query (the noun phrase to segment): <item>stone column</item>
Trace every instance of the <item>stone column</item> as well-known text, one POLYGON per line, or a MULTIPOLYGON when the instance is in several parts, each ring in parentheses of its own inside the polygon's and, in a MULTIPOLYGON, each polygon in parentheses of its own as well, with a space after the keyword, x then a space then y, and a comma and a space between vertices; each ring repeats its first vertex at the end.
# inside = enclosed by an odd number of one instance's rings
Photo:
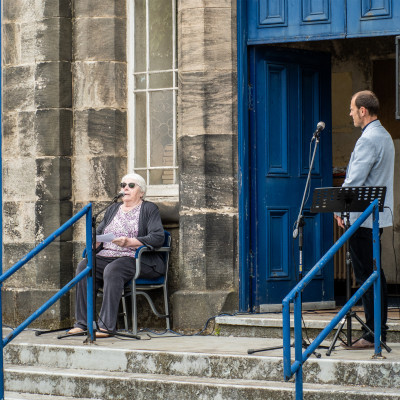
MULTIPOLYGON (((120 179, 126 172, 127 141, 126 104, 127 94, 126 49, 126 0, 76 0, 74 4, 73 35, 74 60, 73 65, 73 109, 74 119, 73 142, 73 189, 76 212, 90 201, 95 201, 95 211, 106 205, 119 190, 118 186, 120 179)), ((85 241, 83 221, 75 231, 74 237, 75 241, 85 241)), ((76 260, 80 258, 82 244, 75 251, 76 260)))
POLYGON ((238 309, 237 204, 237 138, 236 117, 237 113, 236 88, 236 8, 234 0, 179 0, 178 5, 179 84, 178 99, 178 133, 180 180, 180 243, 179 266, 180 290, 173 294, 173 314, 175 326, 199 328, 212 316, 223 310, 238 309))
MULTIPOLYGON (((71 136, 72 118, 71 103, 72 97, 71 68, 71 17, 70 0, 4 0, 3 6, 3 168, 4 218, 3 222, 4 256, 3 270, 7 269, 67 220, 71 215, 71 136)), ((49 246, 5 284, 3 301, 4 323, 14 325, 21 322, 63 286, 72 276, 71 254, 72 255, 70 230, 49 246)), ((40 326, 56 326, 69 318, 69 297, 65 296, 47 312, 33 325, 40 326)))

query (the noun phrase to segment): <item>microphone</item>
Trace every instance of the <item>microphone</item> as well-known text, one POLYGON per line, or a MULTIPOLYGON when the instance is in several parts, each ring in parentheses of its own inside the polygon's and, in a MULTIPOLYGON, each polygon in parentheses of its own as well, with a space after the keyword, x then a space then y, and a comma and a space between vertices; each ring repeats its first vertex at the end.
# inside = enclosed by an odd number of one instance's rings
POLYGON ((124 196, 126 194, 123 192, 121 192, 115 196, 113 200, 114 201, 115 201, 124 196))
POLYGON ((325 123, 323 121, 319 121, 321 122, 318 122, 316 131, 313 133, 313 137, 312 140, 316 139, 314 138, 319 138, 319 135, 322 130, 324 130, 325 126, 325 123))

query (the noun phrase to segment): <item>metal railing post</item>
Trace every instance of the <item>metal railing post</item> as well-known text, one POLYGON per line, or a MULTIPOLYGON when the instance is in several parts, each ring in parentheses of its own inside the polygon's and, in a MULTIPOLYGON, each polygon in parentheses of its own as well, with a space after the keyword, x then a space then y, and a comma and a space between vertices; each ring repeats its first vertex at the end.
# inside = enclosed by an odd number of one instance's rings
MULTIPOLYGON (((90 203, 66 222, 4 273, 2 271, 2 265, 0 265, 0 330, 1 334, 0 347, 0 400, 4 400, 4 347, 21 332, 32 322, 45 312, 49 308, 60 298, 77 284, 80 280, 85 279, 88 275, 92 273, 92 228, 91 224, 92 216, 92 204, 90 203), (89 261, 86 269, 77 275, 37 310, 33 313, 22 323, 10 333, 7 337, 3 339, 3 323, 1 290, 3 285, 3 282, 11 276, 42 250, 76 222, 86 214, 86 249, 89 256, 89 261)), ((88 326, 92 328, 90 333, 93 340, 93 295, 92 297, 93 289, 92 285, 88 285, 89 300, 88 303, 88 321, 92 321, 88 326)), ((0 245, 0 256, 2 254, 0 245)), ((0 235, 1 233, 1 225, 0 227, 0 235)))
POLYGON ((373 266, 374 272, 376 271, 378 276, 373 285, 374 285, 374 339, 375 357, 381 356, 381 290, 381 276, 380 253, 380 245, 379 222, 379 210, 378 206, 375 206, 373 216, 373 266))
POLYGON ((377 198, 370 205, 354 223, 328 251, 314 266, 308 273, 290 292, 283 300, 282 318, 283 328, 283 366, 284 378, 287 382, 295 373, 296 400, 303 400, 303 380, 302 365, 351 308, 365 293, 373 284, 374 288, 374 321, 375 357, 381 356, 381 280, 379 220, 379 202, 377 198), (334 255, 347 241, 361 225, 372 213, 373 215, 373 259, 374 271, 344 306, 341 310, 306 349, 302 351, 303 346, 301 321, 302 299, 302 292, 315 275, 321 270, 334 255), (292 300, 294 304, 294 312, 295 360, 291 366, 290 335, 290 303, 292 300))
POLYGON ((92 215, 92 207, 86 215, 86 245, 87 265, 91 270, 90 274, 87 277, 87 326, 88 332, 92 341, 94 341, 94 330, 93 328, 94 312, 93 279, 95 279, 93 276, 93 248, 92 215))
POLYGON ((297 365, 296 375, 295 379, 296 391, 296 400, 303 400, 303 380, 302 363, 303 365, 302 356, 302 328, 301 324, 302 314, 302 293, 300 290, 294 298, 294 324, 295 346, 295 358, 297 365))

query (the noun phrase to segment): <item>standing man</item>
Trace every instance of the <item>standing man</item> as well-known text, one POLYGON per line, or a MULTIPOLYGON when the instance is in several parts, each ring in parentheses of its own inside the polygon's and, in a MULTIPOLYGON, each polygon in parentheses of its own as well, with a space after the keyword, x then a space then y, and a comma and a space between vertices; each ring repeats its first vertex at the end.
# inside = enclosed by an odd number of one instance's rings
MULTIPOLYGON (((352 96, 350 108, 350 115, 353 119, 354 127, 361 127, 362 133, 356 144, 350 159, 343 186, 386 186, 385 209, 379 215, 380 235, 383 227, 392 226, 393 194, 394 159, 395 154, 394 145, 390 135, 378 120, 379 102, 375 94, 370 91, 360 91, 352 96)), ((349 240, 349 248, 356 281, 360 286, 373 273, 372 217, 371 215, 361 226, 349 240)), ((381 291, 382 313, 381 329, 382 341, 386 343, 387 329, 387 315, 388 309, 387 288, 385 274, 381 267, 381 291)), ((365 314, 366 324, 373 332, 374 328, 374 314, 373 289, 372 287, 361 297, 365 314)), ((365 330, 363 336, 354 342, 351 347, 355 349, 374 348, 374 336, 365 330)), ((350 221, 351 225, 362 213, 350 213, 350 221)), ((344 227, 342 218, 335 216, 339 226, 344 227)))

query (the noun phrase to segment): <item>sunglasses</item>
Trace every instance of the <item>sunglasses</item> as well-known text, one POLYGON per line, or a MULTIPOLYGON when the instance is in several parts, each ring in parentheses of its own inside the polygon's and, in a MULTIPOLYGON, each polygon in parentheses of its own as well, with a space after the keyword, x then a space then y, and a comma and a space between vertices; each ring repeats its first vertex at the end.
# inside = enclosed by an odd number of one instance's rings
POLYGON ((128 184, 128 187, 132 189, 135 188, 136 184, 134 183, 127 183, 123 182, 121 183, 120 184, 121 188, 125 188, 128 184))

